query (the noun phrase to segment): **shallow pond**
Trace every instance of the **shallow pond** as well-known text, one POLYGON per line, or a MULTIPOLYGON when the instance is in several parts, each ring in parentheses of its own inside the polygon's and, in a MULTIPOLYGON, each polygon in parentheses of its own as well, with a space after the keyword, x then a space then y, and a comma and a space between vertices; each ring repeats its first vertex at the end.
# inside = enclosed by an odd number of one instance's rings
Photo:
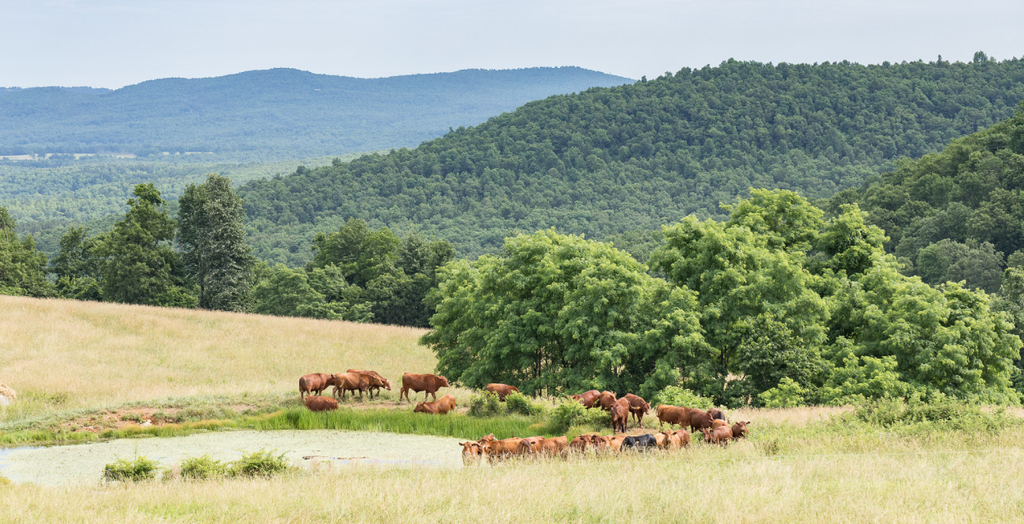
POLYGON ((272 451, 299 467, 327 467, 334 464, 370 464, 400 466, 456 467, 462 466, 460 439, 440 437, 369 432, 318 430, 256 431, 243 430, 204 433, 181 437, 124 439, 98 443, 63 446, 0 449, 0 474, 15 483, 32 483, 44 486, 58 486, 101 482, 104 466, 120 458, 132 460, 137 456, 144 456, 157 462, 160 468, 175 466, 185 459, 205 455, 223 462, 238 460, 245 453, 263 450, 272 451))

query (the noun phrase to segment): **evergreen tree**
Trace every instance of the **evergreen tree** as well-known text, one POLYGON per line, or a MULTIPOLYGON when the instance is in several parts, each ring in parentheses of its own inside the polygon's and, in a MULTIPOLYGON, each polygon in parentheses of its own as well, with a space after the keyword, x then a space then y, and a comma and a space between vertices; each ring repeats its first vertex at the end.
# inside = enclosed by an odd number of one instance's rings
POLYGON ((205 184, 189 184, 179 200, 179 241, 183 251, 182 258, 188 274, 198 285, 198 300, 200 308, 235 311, 246 310, 253 278, 251 249, 246 240, 244 226, 244 211, 241 199, 232 191, 230 179, 216 174, 208 174, 205 184))
POLYGON ((129 210, 123 220, 117 222, 107 241, 103 245, 102 253, 104 257, 102 289, 103 297, 109 301, 125 303, 184 307, 193 307, 197 300, 190 290, 185 288, 186 283, 183 265, 171 245, 174 236, 175 222, 168 214, 165 201, 160 197, 160 193, 151 183, 135 185, 134 192, 135 198, 128 200, 129 210))

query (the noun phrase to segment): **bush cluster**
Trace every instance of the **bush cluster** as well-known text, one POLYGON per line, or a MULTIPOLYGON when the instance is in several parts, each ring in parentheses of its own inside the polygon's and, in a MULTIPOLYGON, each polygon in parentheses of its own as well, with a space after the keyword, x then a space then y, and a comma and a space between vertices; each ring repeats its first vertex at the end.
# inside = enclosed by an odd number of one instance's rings
MULTIPOLYGON (((243 455, 239 460, 225 464, 206 455, 186 459, 181 463, 180 470, 181 478, 189 480, 202 480, 229 477, 244 477, 248 478, 261 477, 268 478, 280 473, 286 472, 289 468, 283 454, 276 454, 270 451, 261 450, 243 455)), ((104 479, 112 481, 141 481, 155 478, 156 462, 145 457, 137 457, 134 461, 120 459, 105 466, 104 479)), ((164 479, 169 481, 173 476, 171 470, 164 470, 164 479)))
POLYGON ((154 478, 156 467, 156 462, 140 455, 133 460, 129 460, 121 458, 112 463, 105 465, 104 472, 104 479, 111 481, 142 481, 154 478))
POLYGON ((1001 408, 988 413, 980 405, 943 398, 923 400, 913 396, 910 400, 896 399, 881 399, 863 403, 847 417, 874 425, 889 427, 901 425, 932 424, 948 429, 975 431, 995 431, 1020 425, 1020 419, 1009 415, 1001 408))
POLYGON ((536 416, 545 414, 548 410, 544 403, 536 401, 521 393, 514 393, 507 395, 504 402, 499 401, 498 396, 490 391, 483 394, 473 395, 470 400, 469 416, 479 417, 489 417, 513 415, 536 416))

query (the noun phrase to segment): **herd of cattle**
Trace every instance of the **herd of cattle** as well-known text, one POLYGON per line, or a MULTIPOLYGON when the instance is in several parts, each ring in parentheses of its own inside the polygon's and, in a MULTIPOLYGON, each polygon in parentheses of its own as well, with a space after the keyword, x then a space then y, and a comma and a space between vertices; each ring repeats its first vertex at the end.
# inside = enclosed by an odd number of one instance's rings
MULTIPOLYGON (((612 419, 613 436, 580 435, 569 442, 566 436, 551 438, 540 437, 497 439, 491 433, 477 441, 463 442, 463 458, 468 461, 486 457, 490 459, 537 454, 558 455, 589 450, 614 452, 631 449, 677 449, 688 446, 691 440, 691 433, 701 433, 705 442, 726 446, 729 441, 746 437, 748 421, 729 424, 721 410, 714 408, 707 410, 677 406, 659 405, 655 412, 661 430, 666 424, 681 426, 679 430, 632 436, 614 436, 618 432, 626 433, 630 414, 638 427, 643 428, 643 417, 650 412, 650 404, 637 395, 627 394, 617 399, 615 392, 592 390, 570 397, 588 409, 597 408, 608 411, 612 419)), ((316 373, 305 375, 299 379, 300 396, 310 411, 324 411, 337 409, 346 392, 368 393, 371 399, 382 388, 391 391, 391 383, 375 371, 349 369, 346 373, 336 374, 316 373), (331 397, 320 396, 328 387, 333 387, 331 397)), ((404 397, 410 403, 409 392, 425 392, 424 401, 416 404, 414 412, 432 414, 446 414, 457 408, 455 397, 449 394, 437 399, 436 392, 443 387, 450 387, 447 378, 438 375, 404 373, 398 401, 404 397), (432 395, 435 401, 427 402, 426 395, 432 395)), ((509 394, 520 392, 513 385, 489 384, 485 389, 503 401, 509 394)))

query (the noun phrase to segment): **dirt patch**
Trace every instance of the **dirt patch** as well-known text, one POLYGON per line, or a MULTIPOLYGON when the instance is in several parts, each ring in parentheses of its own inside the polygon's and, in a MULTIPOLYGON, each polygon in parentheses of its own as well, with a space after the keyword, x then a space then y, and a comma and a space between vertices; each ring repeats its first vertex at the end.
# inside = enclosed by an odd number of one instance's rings
POLYGON ((103 466, 120 458, 133 459, 139 455, 157 461, 160 468, 173 468, 186 458, 208 455, 213 459, 228 462, 236 460, 246 453, 265 450, 284 455, 296 467, 324 469, 347 467, 358 464, 397 467, 461 467, 461 447, 457 438, 365 432, 318 430, 262 431, 239 430, 204 433, 182 437, 125 439, 89 444, 0 450, 0 474, 15 483, 32 483, 44 486, 68 486, 102 482, 103 466))

